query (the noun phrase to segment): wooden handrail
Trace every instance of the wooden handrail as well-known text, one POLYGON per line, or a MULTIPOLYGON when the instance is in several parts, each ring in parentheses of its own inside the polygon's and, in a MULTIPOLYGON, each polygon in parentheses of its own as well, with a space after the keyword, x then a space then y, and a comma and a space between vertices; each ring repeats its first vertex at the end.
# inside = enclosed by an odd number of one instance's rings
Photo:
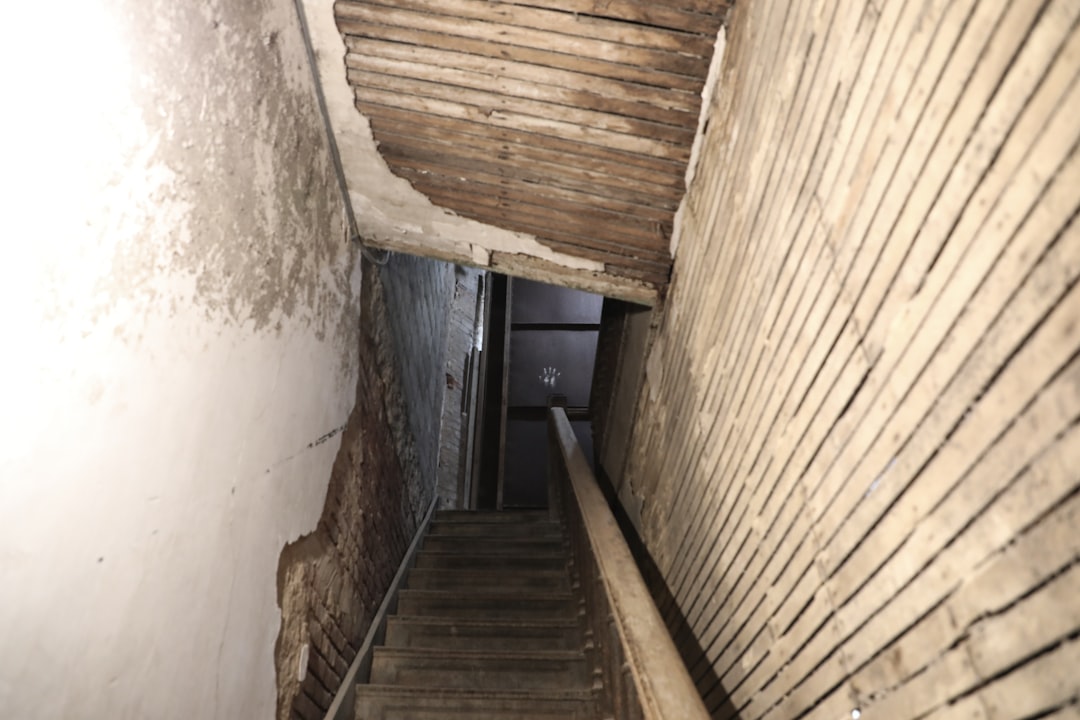
POLYGON ((549 426, 553 445, 557 447, 562 470, 550 473, 550 496, 559 504, 571 539, 575 567, 591 619, 588 634, 597 651, 593 662, 603 679, 605 709, 617 718, 642 718, 646 720, 706 720, 710 717, 657 609, 562 407, 549 408, 549 426), (604 632, 605 623, 613 630, 604 632), (628 674, 632 683, 623 682, 628 674))

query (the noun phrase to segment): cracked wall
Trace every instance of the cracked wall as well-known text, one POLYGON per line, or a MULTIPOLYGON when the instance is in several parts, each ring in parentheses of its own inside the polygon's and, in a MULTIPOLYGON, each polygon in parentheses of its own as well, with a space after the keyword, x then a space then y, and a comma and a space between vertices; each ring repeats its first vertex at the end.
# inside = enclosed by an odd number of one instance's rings
POLYGON ((275 706, 274 644, 280 624, 274 589, 280 548, 315 527, 356 392, 360 273, 347 233, 294 6, 285 0, 188 3, 97 1, 17 8, 11 20, 20 30, 2 50, 17 107, 5 128, 0 182, 10 207, 0 221, 7 239, 0 250, 0 306, 6 338, 0 386, 6 409, 0 418, 0 647, 0 704, 19 717, 271 717, 275 706))
POLYGON ((393 255, 387 266, 377 269, 365 263, 359 345, 360 368, 354 409, 345 428, 317 529, 283 549, 278 568, 278 600, 283 614, 275 652, 278 682, 278 720, 320 720, 325 714, 370 625, 372 619, 418 525, 434 497, 442 395, 428 386, 441 383, 448 313, 453 291, 453 267, 438 261, 393 255))

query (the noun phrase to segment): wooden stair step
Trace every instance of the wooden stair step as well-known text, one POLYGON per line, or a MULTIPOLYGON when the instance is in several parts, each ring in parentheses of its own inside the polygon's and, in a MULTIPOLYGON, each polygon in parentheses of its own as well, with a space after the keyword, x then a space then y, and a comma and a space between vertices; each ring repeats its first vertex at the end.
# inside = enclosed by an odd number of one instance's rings
POLYGON ((596 710, 591 691, 483 691, 424 687, 390 686, 372 684, 357 686, 356 720, 594 720, 596 710))
POLYGON ((491 538, 471 536, 439 535, 428 534, 421 545, 423 551, 432 551, 466 553, 479 553, 518 556, 532 554, 548 554, 555 553, 562 554, 564 550, 562 537, 539 537, 521 538, 513 537, 491 538))
POLYGON ((576 650, 582 647, 582 631, 576 620, 536 620, 530 621, 498 620, 477 620, 458 618, 412 616, 408 617, 395 616, 388 619, 385 643, 386 647, 416 647, 448 649, 506 651, 555 650, 576 650))
POLYGON ((560 593, 455 592, 450 591, 405 589, 399 592, 397 614, 401 616, 427 616, 462 617, 483 620, 500 619, 573 619, 577 617, 577 605, 572 595, 560 593))
POLYGON ((595 720, 596 707, 591 674, 584 654, 579 600, 571 591, 563 528, 543 511, 493 512, 437 511, 402 589, 398 592, 396 614, 387 619, 384 643, 372 651, 369 682, 356 686, 356 720, 595 720))
POLYGON ((538 523, 542 524, 553 522, 547 510, 533 511, 472 511, 450 510, 437 510, 432 522, 441 523, 461 522, 459 523, 513 524, 538 523))
POLYGON ((506 538, 561 540, 563 535, 562 525, 552 522, 502 523, 456 521, 451 522, 436 521, 431 524, 428 536, 446 536, 479 537, 495 539, 506 538))
POLYGON ((584 654, 580 651, 532 651, 527 653, 459 650, 378 647, 374 650, 370 681, 374 684, 386 684, 484 690, 533 690, 587 688, 589 675, 584 654))
POLYGON ((541 552, 518 556, 504 553, 480 552, 469 553, 437 550, 422 550, 417 553, 415 567, 420 568, 491 570, 538 569, 559 570, 566 571, 566 555, 562 551, 541 552))
POLYGON ((407 579, 407 587, 411 589, 426 589, 525 592, 551 591, 560 592, 570 592, 569 577, 565 570, 503 568, 483 570, 427 568, 413 568, 407 579))

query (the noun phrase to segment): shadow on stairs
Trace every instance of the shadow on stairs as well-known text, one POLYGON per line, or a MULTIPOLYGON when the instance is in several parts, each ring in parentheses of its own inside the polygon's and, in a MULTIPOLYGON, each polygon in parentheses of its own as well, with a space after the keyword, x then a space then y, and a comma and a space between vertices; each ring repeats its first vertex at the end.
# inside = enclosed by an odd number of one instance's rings
POLYGON ((593 684, 583 649, 583 601, 575 592, 563 527, 545 511, 507 512, 438 511, 398 597, 397 613, 388 618, 384 644, 373 650, 369 683, 356 686, 356 720, 512 719, 517 720, 595 720, 596 712, 593 684))

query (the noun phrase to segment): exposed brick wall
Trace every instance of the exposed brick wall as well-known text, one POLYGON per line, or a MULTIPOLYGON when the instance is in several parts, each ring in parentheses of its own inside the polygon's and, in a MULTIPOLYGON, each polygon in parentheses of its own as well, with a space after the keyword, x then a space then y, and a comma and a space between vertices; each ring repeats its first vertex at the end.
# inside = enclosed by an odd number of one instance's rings
POLYGON ((463 457, 465 439, 463 435, 467 427, 462 413, 463 395, 467 389, 467 361, 471 353, 475 332, 478 286, 481 273, 472 269, 459 267, 456 274, 453 304, 450 308, 444 378, 445 383, 438 467, 438 491, 443 507, 457 507, 459 478, 464 468, 463 457))
POLYGON ((440 393, 430 391, 430 378, 441 379, 446 311, 451 299, 453 273, 451 267, 435 261, 396 257, 381 271, 367 265, 363 275, 360 362, 355 407, 348 422, 330 482, 322 517, 315 532, 284 548, 279 565, 278 596, 283 618, 276 649, 279 720, 315 720, 322 718, 356 653, 424 511, 433 498, 436 457, 440 393), (298 680, 303 645, 309 646, 305 679, 298 680))
POLYGON ((409 426, 416 443, 416 459, 424 478, 433 478, 436 473, 444 382, 443 366, 447 344, 447 325, 454 288, 454 265, 429 259, 395 254, 381 271, 385 289, 385 301, 406 403, 409 409, 409 426))

